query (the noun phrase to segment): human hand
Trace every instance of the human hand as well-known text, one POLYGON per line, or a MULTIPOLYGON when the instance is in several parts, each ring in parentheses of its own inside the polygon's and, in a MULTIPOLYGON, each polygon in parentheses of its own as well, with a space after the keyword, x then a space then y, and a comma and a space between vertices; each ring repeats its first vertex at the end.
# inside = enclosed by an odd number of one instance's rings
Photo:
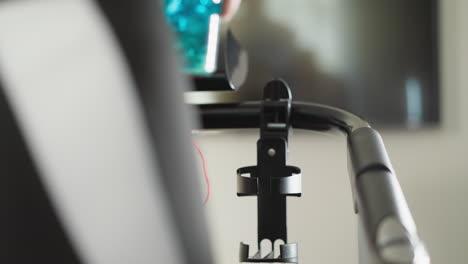
POLYGON ((222 14, 222 18, 226 21, 230 21, 237 11, 241 3, 241 0, 224 0, 224 6, 222 14))

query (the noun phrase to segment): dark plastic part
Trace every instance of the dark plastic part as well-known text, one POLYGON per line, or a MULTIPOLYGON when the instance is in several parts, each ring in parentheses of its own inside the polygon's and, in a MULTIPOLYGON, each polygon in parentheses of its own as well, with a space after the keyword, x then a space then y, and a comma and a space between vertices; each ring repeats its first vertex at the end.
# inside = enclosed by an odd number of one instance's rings
MULTIPOLYGON (((292 166, 286 166, 286 170, 288 171, 287 176, 272 179, 272 192, 278 192, 276 193, 292 196, 301 196, 301 172, 300 168, 292 166)), ((247 196, 258 195, 258 175, 256 166, 250 166, 248 167, 244 167, 237 170, 237 184, 238 196, 247 196), (250 176, 246 176, 247 173, 250 176)))
POLYGON ((219 104, 199 105, 199 111, 202 123, 202 129, 234 129, 259 128, 260 118, 260 105, 259 101, 254 103, 230 104, 219 104))
POLYGON ((291 94, 289 88, 283 80, 275 80, 268 83, 265 88, 264 99, 260 108, 260 138, 257 143, 257 165, 238 169, 238 196, 257 195, 258 211, 258 244, 259 252, 249 258, 249 249, 247 245, 241 244, 240 257, 240 262, 297 262, 297 245, 282 245, 279 257, 275 257, 274 249, 264 258, 260 258, 260 242, 267 238, 273 243, 279 239, 287 243, 286 206, 286 196, 301 196, 301 177, 299 168, 286 165, 287 143, 290 129, 291 101, 291 94), (250 178, 244 175, 250 173, 250 178))
MULTIPOLYGON (((324 105, 311 103, 297 102, 291 102, 290 124, 293 128, 322 131, 326 131, 332 129, 338 129, 348 134, 359 128, 370 126, 367 122, 355 115, 340 109, 324 105)), ((260 128, 260 115, 262 102, 246 102, 248 103, 230 104, 218 104, 198 105, 202 122, 202 129, 231 129, 256 128, 260 128)))
POLYGON ((362 118, 356 115, 338 108, 320 104, 297 102, 292 103, 292 110, 291 121, 293 128, 307 129, 310 130, 320 130, 336 128, 348 134, 361 127, 369 127, 369 124, 362 118))
POLYGON ((232 87, 227 78, 225 74, 222 74, 216 73, 210 76, 196 76, 192 77, 194 85, 194 89, 197 91, 231 91, 235 89, 236 88, 232 87))
POLYGON ((238 169, 237 172, 237 195, 240 196, 248 196, 257 195, 258 193, 258 180, 257 167, 255 166, 251 166, 247 167, 243 167, 238 169), (247 173, 250 176, 246 176, 247 173))
POLYGON ((205 76, 192 76, 195 86, 195 91, 232 91, 238 89, 245 81, 247 77, 248 65, 248 53, 244 50, 230 30, 226 30, 226 32, 222 35, 219 48, 216 72, 214 74, 205 76))

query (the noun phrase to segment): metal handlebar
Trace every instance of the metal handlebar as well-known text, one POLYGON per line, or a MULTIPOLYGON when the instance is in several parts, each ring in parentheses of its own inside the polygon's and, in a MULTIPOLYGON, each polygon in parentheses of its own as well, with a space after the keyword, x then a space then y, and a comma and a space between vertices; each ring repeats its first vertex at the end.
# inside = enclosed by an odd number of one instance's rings
MULTIPOLYGON (((337 108, 323 105, 310 103, 292 102, 291 106, 290 123, 293 128, 300 129, 325 131, 333 129, 337 129, 347 135, 351 184, 356 213, 359 217, 359 255, 361 264, 382 264, 399 263, 426 264, 430 263, 429 257, 426 250, 417 233, 416 227, 381 138, 377 131, 371 128, 368 123, 358 116, 337 108)), ((248 103, 198 105, 203 129, 230 129, 259 128, 262 102, 246 102, 248 103)))

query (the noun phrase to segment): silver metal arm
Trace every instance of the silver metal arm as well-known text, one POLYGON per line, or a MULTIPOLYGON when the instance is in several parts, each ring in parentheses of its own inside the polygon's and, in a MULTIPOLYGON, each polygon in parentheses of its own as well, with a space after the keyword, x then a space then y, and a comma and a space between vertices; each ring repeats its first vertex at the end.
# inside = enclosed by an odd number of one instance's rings
POLYGON ((376 131, 368 127, 362 127, 349 134, 348 140, 350 159, 350 173, 356 208, 359 218, 359 229, 360 264, 387 264, 392 263, 425 264, 430 263, 429 257, 417 233, 416 227, 393 169, 380 136, 376 131))

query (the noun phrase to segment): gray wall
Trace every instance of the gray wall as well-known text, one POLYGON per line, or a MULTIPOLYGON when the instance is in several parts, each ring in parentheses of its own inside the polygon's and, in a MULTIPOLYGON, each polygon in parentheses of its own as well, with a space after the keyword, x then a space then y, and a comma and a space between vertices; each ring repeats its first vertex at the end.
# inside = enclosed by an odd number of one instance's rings
MULTIPOLYGON (((441 6, 441 54, 442 128, 414 131, 381 131, 421 235, 425 240, 434 263, 465 263, 468 258, 468 233, 466 224, 468 219, 468 206, 465 202, 468 189, 468 76, 468 36, 466 29, 468 25, 468 0, 443 0, 441 6)), ((301 263, 357 263, 356 217, 353 213, 346 163, 345 139, 339 136, 296 131, 290 143, 290 164, 300 166, 303 171, 303 198, 289 198, 289 226, 290 240, 299 242, 301 263)), ((255 145, 258 135, 256 131, 200 134, 196 139, 205 153, 212 182, 212 196, 207 208, 212 226, 218 264, 237 263, 239 241, 254 243, 256 239, 256 204, 254 198, 237 198, 235 194, 235 171, 238 167, 255 164, 255 145)))

